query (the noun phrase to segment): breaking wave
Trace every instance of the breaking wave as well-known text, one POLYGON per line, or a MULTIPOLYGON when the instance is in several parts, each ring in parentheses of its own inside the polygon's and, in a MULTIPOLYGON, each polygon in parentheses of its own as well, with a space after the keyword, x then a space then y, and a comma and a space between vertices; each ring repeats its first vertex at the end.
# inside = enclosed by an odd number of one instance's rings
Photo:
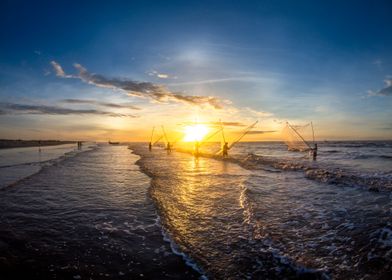
MULTIPOLYGON (((227 158, 223 158, 215 154, 207 153, 200 153, 200 156, 236 163, 249 170, 262 170, 271 172, 292 171, 303 172, 304 176, 309 179, 324 183, 348 187, 359 187, 364 188, 370 191, 392 191, 392 172, 369 172, 350 170, 335 164, 320 163, 308 160, 306 157, 300 158, 279 157, 267 156, 262 156, 249 153, 245 156, 237 155, 227 158)), ((389 160, 392 156, 386 155, 381 155, 377 157, 389 160)), ((190 150, 181 149, 177 149, 177 151, 188 153, 190 153, 190 150)))
POLYGON ((253 155, 249 155, 244 159, 238 161, 239 164, 246 168, 257 169, 258 167, 267 165, 277 169, 288 171, 303 171, 306 178, 318 181, 324 183, 332 184, 342 186, 356 186, 366 188, 372 191, 392 191, 392 174, 378 173, 380 174, 358 173, 342 168, 329 166, 307 161, 297 161, 295 162, 288 159, 284 160, 253 155))
POLYGON ((55 146, 50 147, 52 154, 42 154, 43 160, 41 160, 41 155, 38 154, 38 160, 36 159, 37 155, 31 156, 38 153, 35 150, 32 153, 32 149, 27 150, 27 152, 19 152, 17 147, 11 151, 15 153, 15 155, 7 155, 11 160, 15 160, 15 162, 8 165, 5 161, 0 167, 0 189, 13 186, 26 179, 39 173, 46 168, 57 164, 64 160, 71 158, 78 154, 90 151, 98 147, 94 144, 85 147, 81 150, 75 149, 73 145, 62 145, 57 147, 55 146), (23 157, 25 157, 25 161, 23 163, 23 157), (53 150, 57 148, 58 148, 54 153, 53 150), (22 159, 18 159, 18 157, 22 157, 22 159), (60 147, 62 146, 68 146, 66 147, 60 147))

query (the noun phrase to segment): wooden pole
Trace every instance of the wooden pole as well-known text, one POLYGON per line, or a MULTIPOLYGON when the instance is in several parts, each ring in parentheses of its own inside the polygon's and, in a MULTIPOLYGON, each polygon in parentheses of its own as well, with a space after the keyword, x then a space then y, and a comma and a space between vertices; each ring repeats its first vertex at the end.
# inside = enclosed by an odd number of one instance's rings
POLYGON ((258 122, 257 120, 256 122, 255 122, 245 129, 245 132, 235 141, 229 146, 229 150, 230 149, 244 137, 258 122))
POLYGON ((312 148, 306 140, 298 133, 296 129, 293 128, 295 127, 292 127, 287 121, 288 126, 298 135, 307 146, 308 146, 311 150, 312 148))

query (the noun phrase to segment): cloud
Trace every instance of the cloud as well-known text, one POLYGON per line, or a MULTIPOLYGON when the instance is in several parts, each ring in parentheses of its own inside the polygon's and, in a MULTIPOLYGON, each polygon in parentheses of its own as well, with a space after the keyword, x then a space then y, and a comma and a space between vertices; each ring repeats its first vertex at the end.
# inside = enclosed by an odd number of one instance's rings
POLYGON ((247 126, 245 124, 238 122, 214 122, 211 124, 218 125, 222 124, 224 126, 241 127, 247 126))
POLYGON ((258 111, 250 108, 246 106, 245 111, 248 113, 256 117, 262 118, 269 117, 273 116, 273 114, 269 112, 262 111, 258 111))
POLYGON ((61 102, 72 104, 86 104, 97 105, 110 108, 121 109, 142 110, 139 107, 128 104, 119 104, 113 103, 99 102, 94 100, 84 99, 65 99, 61 102))
POLYGON ((162 79, 175 78, 177 77, 172 77, 168 74, 162 73, 157 72, 159 71, 154 70, 148 73, 149 77, 150 76, 156 77, 162 79))
POLYGON ((277 119, 273 119, 273 122, 277 124, 285 124, 286 122, 286 120, 277 119))
POLYGON ((392 96, 392 78, 389 78, 385 80, 384 81, 386 85, 386 86, 378 91, 374 92, 375 91, 368 91, 368 96, 392 96))
POLYGON ((201 107, 205 106, 209 106, 216 109, 223 109, 223 101, 213 96, 197 96, 185 95, 180 92, 172 92, 162 85, 158 85, 148 82, 141 82, 123 79, 114 78, 110 78, 100 75, 88 72, 81 64, 74 64, 74 67, 78 70, 78 75, 66 75, 59 63, 52 61, 51 63, 58 77, 67 78, 77 78, 87 83, 98 87, 107 88, 124 91, 130 96, 133 96, 141 98, 146 98, 161 103, 172 102, 176 102, 188 104, 201 107))
POLYGON ((97 115, 113 117, 128 117, 135 118, 138 117, 134 115, 117 113, 90 109, 85 110, 81 109, 73 109, 54 106, 36 105, 19 104, 11 103, 0 103, 0 107, 2 112, 6 114, 22 114, 45 115, 97 115))
POLYGON ((167 85, 174 86, 193 85, 213 84, 218 83, 235 82, 239 81, 240 82, 258 82, 260 81, 260 77, 246 76, 237 76, 239 77, 234 77, 215 79, 211 79, 195 81, 181 82, 174 83, 170 83, 167 85))
POLYGON ((249 134, 260 134, 273 133, 278 131, 273 130, 261 131, 263 130, 258 130, 252 131, 252 130, 247 133, 249 134))
POLYGON ((61 65, 54 61, 52 61, 50 62, 55 71, 56 75, 56 76, 66 78, 71 78, 74 76, 70 75, 66 75, 64 71, 61 66, 61 65))
POLYGON ((180 124, 183 125, 194 125, 201 124, 215 127, 219 127, 222 125, 228 127, 242 127, 246 126, 245 124, 238 122, 184 122, 180 124))
POLYGON ((169 75, 165 74, 158 73, 157 76, 159 78, 165 79, 169 78, 169 75))

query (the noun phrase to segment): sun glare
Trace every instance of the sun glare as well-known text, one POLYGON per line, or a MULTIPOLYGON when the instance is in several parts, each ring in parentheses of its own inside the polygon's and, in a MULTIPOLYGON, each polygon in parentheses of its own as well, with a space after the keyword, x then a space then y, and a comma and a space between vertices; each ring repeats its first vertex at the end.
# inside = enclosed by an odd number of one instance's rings
POLYGON ((186 142, 191 142, 204 140, 202 139, 208 134, 209 130, 207 126, 201 124, 197 124, 195 125, 190 125, 185 127, 184 130, 185 135, 183 140, 186 142))

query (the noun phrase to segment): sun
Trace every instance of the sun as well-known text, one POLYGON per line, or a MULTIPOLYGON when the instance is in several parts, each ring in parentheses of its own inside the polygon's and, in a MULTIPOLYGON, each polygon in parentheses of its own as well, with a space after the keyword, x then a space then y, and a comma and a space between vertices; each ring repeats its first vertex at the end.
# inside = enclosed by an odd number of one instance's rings
POLYGON ((183 141, 188 142, 200 141, 208 134, 209 130, 207 126, 201 124, 197 124, 195 125, 191 125, 185 126, 184 131, 185 135, 183 141))

